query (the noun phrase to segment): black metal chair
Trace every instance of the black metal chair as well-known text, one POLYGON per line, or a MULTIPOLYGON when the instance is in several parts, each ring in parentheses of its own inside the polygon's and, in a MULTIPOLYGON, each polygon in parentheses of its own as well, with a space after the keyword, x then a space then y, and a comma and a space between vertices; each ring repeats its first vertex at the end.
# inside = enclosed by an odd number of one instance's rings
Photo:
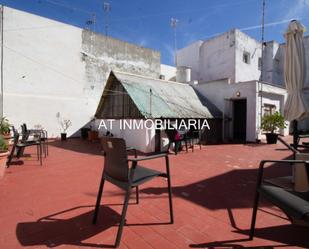
MULTIPOLYGON (((128 158, 125 140, 120 138, 104 137, 101 141, 103 148, 105 160, 103 172, 98 192, 94 215, 93 218, 93 224, 96 223, 100 205, 104 184, 107 181, 125 190, 126 192, 121 218, 117 234, 115 246, 118 247, 120 243, 121 237, 126 215, 130 195, 132 188, 137 187, 142 184, 151 180, 156 177, 162 177, 167 178, 169 199, 170 219, 170 223, 173 224, 172 192, 171 185, 169 163, 169 159, 167 153, 150 156, 137 158, 128 158), (157 158, 165 158, 166 168, 166 173, 161 172, 140 166, 138 163, 142 161, 154 159, 157 158), (130 161, 132 164, 131 168, 128 166, 130 161)), ((137 193, 137 201, 138 203, 138 190, 137 193)))
POLYGON ((175 129, 166 129, 165 132, 169 140, 168 149, 167 147, 167 152, 168 152, 172 143, 174 143, 175 148, 174 149, 175 155, 177 155, 179 147, 181 146, 182 141, 184 141, 185 142, 186 152, 188 152, 188 146, 186 134, 179 134, 179 138, 176 138, 177 134, 178 133, 180 132, 175 129))
POLYGON ((41 141, 45 157, 47 156, 49 152, 48 147, 48 134, 46 130, 40 129, 28 129, 26 124, 25 123, 21 125, 23 141, 25 142, 28 141, 28 140, 30 136, 33 136, 33 140, 39 140, 41 141))
POLYGON ((270 163, 283 163, 289 165, 293 165, 296 167, 305 165, 307 167, 309 166, 309 162, 304 161, 300 160, 265 160, 260 163, 256 189, 253 210, 251 224, 250 235, 250 239, 253 239, 255 230, 255 226, 257 213, 260 197, 262 196, 279 208, 287 215, 290 220, 294 220, 301 221, 308 223, 309 221, 309 192, 297 192, 292 189, 289 189, 274 185, 263 179, 264 168, 265 164, 270 163))
POLYGON ((19 153, 18 152, 25 149, 26 147, 35 146, 36 146, 37 150, 37 158, 40 162, 40 165, 42 165, 42 150, 41 141, 36 140, 24 142, 22 141, 23 140, 19 141, 20 136, 16 129, 15 129, 13 125, 12 128, 14 134, 13 143, 10 153, 8 157, 7 163, 7 167, 10 167, 12 160, 14 156, 15 150, 17 151, 16 153, 16 157, 19 158, 21 157, 21 154, 19 153))
POLYGON ((186 138, 189 142, 190 140, 190 145, 192 149, 192 152, 194 152, 194 144, 198 144, 200 148, 201 151, 202 147, 201 140, 201 135, 199 130, 189 130, 186 134, 186 138), (196 140, 199 142, 195 143, 195 141, 196 140))

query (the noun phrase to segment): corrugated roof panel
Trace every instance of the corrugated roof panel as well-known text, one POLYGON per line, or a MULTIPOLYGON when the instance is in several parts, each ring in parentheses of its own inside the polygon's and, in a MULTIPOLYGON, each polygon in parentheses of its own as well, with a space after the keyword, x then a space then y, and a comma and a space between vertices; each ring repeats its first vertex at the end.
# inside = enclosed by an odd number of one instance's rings
POLYGON ((131 97, 134 102, 141 112, 147 118, 214 118, 207 108, 207 107, 203 105, 192 87, 187 84, 172 82, 155 79, 129 74, 117 72, 113 72, 115 76, 122 84, 131 97), (150 106, 150 89, 152 90, 151 107, 150 106))

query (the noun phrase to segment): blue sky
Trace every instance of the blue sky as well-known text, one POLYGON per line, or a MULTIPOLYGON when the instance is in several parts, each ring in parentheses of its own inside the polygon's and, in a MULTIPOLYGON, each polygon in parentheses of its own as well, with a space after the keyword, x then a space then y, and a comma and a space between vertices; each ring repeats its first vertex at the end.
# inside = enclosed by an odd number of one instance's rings
MULTIPOLYGON (((173 65, 173 52, 174 40, 173 31, 170 25, 171 18, 178 18, 177 31, 177 47, 181 48, 199 39, 203 40, 234 28, 239 28, 257 40, 261 40, 262 0, 167 0, 106 0, 112 8, 109 14, 109 33, 112 37, 160 51, 162 63, 173 65)), ((1 4, 81 27, 87 27, 86 22, 92 18, 92 13, 96 14, 96 32, 104 33, 103 0, 0 0, 1 4)), ((298 19, 309 28, 309 0, 266 0, 265 26, 265 40, 276 40, 283 43, 283 34, 290 19, 298 19)))

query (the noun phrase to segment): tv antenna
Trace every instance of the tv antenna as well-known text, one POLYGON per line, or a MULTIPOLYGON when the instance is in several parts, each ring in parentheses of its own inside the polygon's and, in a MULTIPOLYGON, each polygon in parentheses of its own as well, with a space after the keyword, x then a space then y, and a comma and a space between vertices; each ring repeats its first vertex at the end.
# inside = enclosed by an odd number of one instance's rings
POLYGON ((104 14, 104 18, 105 26, 104 24, 105 32, 105 36, 109 35, 108 34, 109 22, 109 13, 111 9, 111 7, 110 3, 106 2, 104 2, 103 6, 104 14))
POLYGON ((266 0, 262 0, 262 17, 261 36, 261 62, 260 67, 261 67, 260 86, 260 124, 260 131, 261 133, 261 128, 263 112, 263 87, 264 73, 263 75, 264 67, 263 69, 264 61, 264 45, 265 41, 264 41, 265 23, 265 12, 266 0))
POLYGON ((179 20, 175 18, 171 18, 171 22, 170 24, 174 31, 174 62, 176 67, 177 65, 177 54, 176 56, 177 48, 177 39, 176 32, 178 21, 179 20))

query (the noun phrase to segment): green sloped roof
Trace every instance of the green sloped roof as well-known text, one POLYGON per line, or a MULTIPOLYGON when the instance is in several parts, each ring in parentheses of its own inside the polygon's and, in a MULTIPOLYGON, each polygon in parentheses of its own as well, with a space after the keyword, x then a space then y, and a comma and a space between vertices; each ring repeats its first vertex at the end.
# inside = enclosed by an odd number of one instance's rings
POLYGON ((127 92, 142 115, 146 118, 214 118, 214 116, 205 105, 204 106, 193 88, 188 84, 180 83, 145 77, 136 75, 113 71, 111 73, 122 85, 127 92))

